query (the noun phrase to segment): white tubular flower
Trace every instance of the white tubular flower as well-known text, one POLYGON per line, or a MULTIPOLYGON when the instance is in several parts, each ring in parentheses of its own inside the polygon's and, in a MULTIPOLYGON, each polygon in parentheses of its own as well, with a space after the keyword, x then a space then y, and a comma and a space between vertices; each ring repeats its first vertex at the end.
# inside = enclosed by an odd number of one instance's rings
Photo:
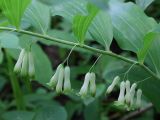
POLYGON ((63 84, 64 74, 64 70, 63 66, 62 66, 59 71, 58 76, 58 81, 56 87, 56 92, 58 93, 62 93, 63 84))
POLYGON ((62 64, 60 64, 57 68, 55 73, 50 80, 49 84, 48 82, 47 85, 53 89, 54 89, 57 84, 59 73, 60 69, 63 68, 62 64))
POLYGON ((120 79, 120 77, 118 76, 116 76, 113 81, 112 83, 108 88, 106 92, 106 94, 107 94, 111 93, 114 88, 117 83, 118 85, 118 83, 120 79))
POLYGON ((22 64, 25 53, 26 52, 25 49, 22 49, 20 53, 19 57, 15 65, 14 70, 15 73, 20 73, 21 71, 22 64))
POLYGON ((141 106, 141 102, 142 90, 140 89, 138 89, 137 93, 136 106, 138 108, 142 107, 141 106))
POLYGON ((125 95, 124 97, 125 91, 125 82, 123 80, 120 85, 120 93, 118 98, 118 102, 124 103, 125 99, 125 95))
POLYGON ((125 100, 128 105, 130 99, 130 97, 129 99, 130 95, 130 81, 127 80, 125 84, 126 90, 125 100))
POLYGON ((130 98, 129 96, 130 100, 129 100, 131 107, 133 104, 135 92, 135 88, 136 90, 137 84, 135 83, 131 86, 130 93, 130 98))
POLYGON ((95 73, 91 73, 90 76, 90 92, 93 97, 96 95, 96 77, 95 73))
POLYGON ((24 77, 28 75, 28 52, 25 52, 22 63, 21 74, 21 76, 25 76, 24 77))
POLYGON ((35 71, 34 62, 33 55, 30 51, 28 54, 29 60, 29 69, 28 74, 30 78, 31 76, 31 78, 35 76, 35 71))
POLYGON ((71 87, 70 76, 70 67, 68 65, 66 68, 65 66, 64 75, 65 75, 64 80, 64 92, 70 92, 71 91, 71 87))
POLYGON ((88 92, 88 88, 90 79, 90 75, 92 74, 88 73, 85 75, 85 77, 83 85, 80 90, 79 94, 82 96, 86 96, 88 92))

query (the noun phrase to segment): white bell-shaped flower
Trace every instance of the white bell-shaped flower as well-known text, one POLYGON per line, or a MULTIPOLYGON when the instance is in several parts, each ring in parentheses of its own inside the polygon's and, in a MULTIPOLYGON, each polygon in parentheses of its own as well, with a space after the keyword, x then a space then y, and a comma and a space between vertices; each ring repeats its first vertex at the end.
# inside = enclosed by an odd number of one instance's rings
POLYGON ((70 92, 71 91, 71 87, 70 76, 70 67, 68 66, 66 66, 64 72, 64 92, 70 92))
POLYGON ((95 73, 91 73, 90 76, 90 92, 93 97, 96 95, 96 77, 95 73))
POLYGON ((62 93, 63 84, 64 76, 64 70, 63 66, 62 66, 59 71, 58 76, 58 81, 56 87, 56 92, 58 93, 62 93))
POLYGON ((22 49, 20 53, 19 57, 15 65, 14 70, 15 73, 20 73, 21 71, 22 64, 25 53, 26 52, 25 49, 22 49))
POLYGON ((125 93, 125 82, 123 80, 120 85, 120 94, 119 92, 118 102, 124 103, 125 99, 125 95, 124 97, 125 93))
POLYGON ((120 77, 118 76, 116 76, 113 81, 112 83, 108 88, 106 92, 108 94, 112 92, 116 84, 118 84, 118 83, 120 79, 120 77))
POLYGON ((125 83, 126 91, 125 100, 128 105, 130 99, 130 97, 129 99, 130 95, 130 81, 127 80, 125 83))
POLYGON ((61 63, 57 68, 55 72, 55 73, 50 80, 49 84, 48 82, 47 85, 53 89, 56 87, 58 80, 60 69, 63 67, 61 63))
POLYGON ((90 78, 91 73, 88 72, 85 76, 84 82, 80 90, 79 94, 82 96, 86 96, 88 92, 88 90, 90 78))
POLYGON ((24 55, 22 63, 21 74, 21 76, 25 76, 24 77, 28 75, 28 61, 29 55, 28 57, 28 52, 25 52, 24 55))
POLYGON ((141 106, 141 101, 142 91, 143 90, 139 89, 138 88, 137 93, 136 106, 138 108, 142 107, 141 106))
POLYGON ((129 103, 130 101, 130 105, 131 107, 134 103, 134 100, 135 92, 137 85, 135 82, 131 87, 130 92, 130 96, 129 99, 130 97, 129 103))

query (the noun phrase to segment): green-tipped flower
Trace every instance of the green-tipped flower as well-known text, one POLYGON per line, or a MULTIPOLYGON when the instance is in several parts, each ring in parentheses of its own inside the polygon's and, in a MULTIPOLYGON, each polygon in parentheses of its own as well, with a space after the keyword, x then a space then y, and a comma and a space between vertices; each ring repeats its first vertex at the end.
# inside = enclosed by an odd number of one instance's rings
POLYGON ((70 92, 71 90, 70 76, 70 67, 68 65, 66 68, 65 66, 64 75, 65 75, 64 80, 64 92, 70 92))
POLYGON ((35 76, 35 71, 34 62, 33 55, 30 51, 28 54, 29 60, 29 69, 28 74, 30 78, 31 76, 31 78, 35 76))
POLYGON ((28 52, 25 52, 22 63, 21 74, 21 76, 27 76, 28 74, 28 59, 29 55, 28 57, 28 52))
POLYGON ((117 83, 118 85, 118 83, 120 79, 120 77, 118 76, 116 76, 113 81, 112 83, 108 88, 106 92, 106 94, 107 94, 111 93, 114 88, 117 83))
POLYGON ((135 83, 131 86, 130 93, 130 97, 129 98, 131 99, 129 100, 130 102, 131 107, 133 104, 135 92, 135 90, 137 86, 137 84, 135 83))
POLYGON ((125 84, 126 90, 125 100, 128 105, 129 103, 130 97, 129 99, 130 95, 130 81, 127 80, 125 84))
POLYGON ((95 80, 96 82, 96 77, 95 73, 91 73, 90 76, 90 92, 93 97, 96 95, 96 83, 95 80))
POLYGON ((80 90, 79 94, 82 96, 86 96, 88 92, 88 89, 90 78, 91 73, 88 72, 85 76, 84 82, 80 90))
POLYGON ((143 90, 139 89, 138 88, 137 93, 136 106, 138 108, 142 107, 141 106, 141 101, 142 91, 143 90))
POLYGON ((125 95, 124 97, 125 91, 125 82, 123 80, 120 85, 120 93, 118 98, 118 102, 124 103, 125 99, 125 95))
POLYGON ((56 87, 56 92, 58 93, 62 93, 63 84, 64 74, 64 70, 63 66, 61 67, 60 68, 58 75, 58 81, 56 87))
POLYGON ((50 80, 49 84, 48 82, 47 85, 53 89, 56 87, 58 79, 59 73, 61 68, 63 68, 62 64, 60 64, 57 68, 55 73, 50 80))
POLYGON ((26 52, 25 49, 22 49, 20 53, 19 57, 15 65, 14 70, 15 73, 20 73, 21 71, 22 64, 24 56, 26 52))

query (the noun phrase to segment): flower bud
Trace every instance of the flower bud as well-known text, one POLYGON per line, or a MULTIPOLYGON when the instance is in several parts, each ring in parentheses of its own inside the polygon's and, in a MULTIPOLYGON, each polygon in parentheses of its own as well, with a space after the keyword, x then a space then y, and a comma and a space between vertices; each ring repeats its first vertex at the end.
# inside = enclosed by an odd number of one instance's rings
POLYGON ((141 106, 141 102, 142 90, 140 89, 138 89, 137 93, 136 106, 138 108, 142 107, 141 106))
POLYGON ((58 81, 56 87, 56 92, 58 93, 62 93, 63 84, 64 74, 64 68, 62 66, 58 72, 58 81))
POLYGON ((81 88, 79 94, 82 96, 86 96, 88 91, 89 82, 90 80, 90 75, 92 75, 88 72, 85 76, 84 82, 82 87, 81 88))
POLYGON ((95 73, 91 73, 90 76, 90 92, 93 97, 96 95, 96 81, 95 83, 96 79, 95 73))
POLYGON ((22 63, 21 74, 21 76, 27 76, 28 74, 28 52, 25 52, 22 63))
POLYGON ((130 81, 127 80, 125 84, 126 90, 125 100, 128 105, 129 102, 130 97, 129 99, 130 96, 130 81))
POLYGON ((124 103, 125 99, 124 95, 125 93, 125 82, 123 80, 120 85, 120 93, 118 98, 118 102, 124 103))
POLYGON ((108 88, 106 92, 107 94, 111 93, 117 83, 119 82, 120 78, 119 76, 116 76, 113 81, 112 83, 108 88))
POLYGON ((135 92, 135 90, 137 86, 137 84, 135 83, 131 86, 130 93, 130 97, 129 98, 131 99, 129 100, 130 102, 131 107, 133 104, 135 92))
POLYGON ((66 68, 65 66, 64 75, 65 75, 64 80, 64 92, 70 92, 71 90, 70 76, 70 67, 68 65, 66 68))
POLYGON ((63 67, 61 63, 57 68, 55 73, 50 80, 50 82, 46 84, 49 86, 53 89, 54 89, 57 84, 59 73, 60 69, 63 67))
POLYGON ((21 71, 22 64, 25 53, 26 52, 25 49, 22 49, 20 53, 19 57, 15 65, 14 70, 15 73, 20 73, 21 71))
POLYGON ((34 62, 33 55, 30 51, 28 54, 29 60, 29 69, 28 74, 30 78, 31 76, 31 78, 35 76, 35 71, 34 62))

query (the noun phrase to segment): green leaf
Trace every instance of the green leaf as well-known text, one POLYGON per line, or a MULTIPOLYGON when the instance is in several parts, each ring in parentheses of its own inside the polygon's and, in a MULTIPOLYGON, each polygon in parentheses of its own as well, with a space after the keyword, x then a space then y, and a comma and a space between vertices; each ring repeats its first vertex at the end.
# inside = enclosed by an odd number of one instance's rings
POLYGON ((106 50, 109 50, 109 48, 113 39, 113 28, 110 16, 106 11, 100 11, 96 16, 93 21, 92 24, 89 29, 89 32, 94 39, 106 48, 106 50))
POLYGON ((97 14, 99 10, 97 10, 99 9, 91 4, 89 4, 87 5, 88 15, 86 16, 81 15, 77 15, 74 17, 73 24, 73 31, 76 37, 77 37, 80 44, 84 44, 85 37, 88 29, 92 22, 94 18, 97 14))
POLYGON ((157 23, 153 19, 146 16, 144 12, 136 5, 130 2, 129 3, 125 3, 119 2, 116 0, 110 0, 109 7, 109 12, 111 16, 113 25, 114 27, 114 36, 121 48, 125 50, 129 50, 135 52, 137 52, 142 48, 143 44, 143 39, 146 34, 154 28, 157 23))
POLYGON ((1 32, 3 33, 0 33, 0 43, 1 47, 6 48, 14 48, 19 49, 20 47, 19 43, 19 39, 16 35, 9 33, 5 32, 1 32))
POLYGON ((33 120, 34 116, 35 113, 31 112, 23 111, 9 111, 11 112, 7 112, 2 115, 2 118, 5 120, 12 120, 14 117, 14 120, 33 120))
POLYGON ((50 25, 50 17, 51 19, 50 14, 49 7, 47 5, 43 4, 40 2, 34 0, 33 2, 32 0, 32 4, 28 7, 26 11, 25 10, 24 21, 25 21, 31 24, 36 30, 37 31, 41 33, 45 34, 48 29, 50 25))
POLYGON ((37 81, 44 85, 46 85, 46 84, 50 79, 52 76, 52 69, 51 65, 52 66, 50 61, 49 60, 47 56, 39 46, 35 44, 35 45, 32 46, 33 56, 34 54, 35 68, 36 74, 35 76, 37 81))
MULTIPOLYGON (((95 40, 101 44, 108 49, 109 49, 110 44, 113 38, 112 24, 111 23, 110 16, 106 13, 108 12, 99 11, 96 16, 93 20, 92 23, 89 28, 89 32, 95 40)), ((85 15, 88 14, 88 13, 85 6, 86 6, 88 2, 85 0, 62 0, 64 1, 60 3, 62 4, 57 4, 54 6, 53 6, 51 10, 52 16, 59 15, 63 17, 69 21, 69 22, 73 23, 73 19, 77 14, 81 14, 85 15)))
POLYGON ((65 109, 63 109, 65 108, 61 106, 58 104, 53 103, 55 102, 51 102, 45 101, 49 103, 44 104, 39 110, 38 110, 34 120, 54 120, 52 119, 57 120, 67 120, 67 113, 65 109))
POLYGON ((147 34, 146 35, 144 38, 144 44, 143 48, 139 51, 137 55, 138 55, 138 59, 140 63, 143 63, 148 52, 150 48, 151 47, 154 40, 159 40, 160 36, 160 33, 152 32, 150 32, 147 34))
POLYGON ((144 10, 155 0, 136 0, 136 4, 138 5, 144 10))
POLYGON ((31 0, 2 0, 2 8, 3 12, 8 19, 10 23, 18 28, 19 28, 20 24, 21 24, 21 20, 25 10, 29 4, 31 0))

